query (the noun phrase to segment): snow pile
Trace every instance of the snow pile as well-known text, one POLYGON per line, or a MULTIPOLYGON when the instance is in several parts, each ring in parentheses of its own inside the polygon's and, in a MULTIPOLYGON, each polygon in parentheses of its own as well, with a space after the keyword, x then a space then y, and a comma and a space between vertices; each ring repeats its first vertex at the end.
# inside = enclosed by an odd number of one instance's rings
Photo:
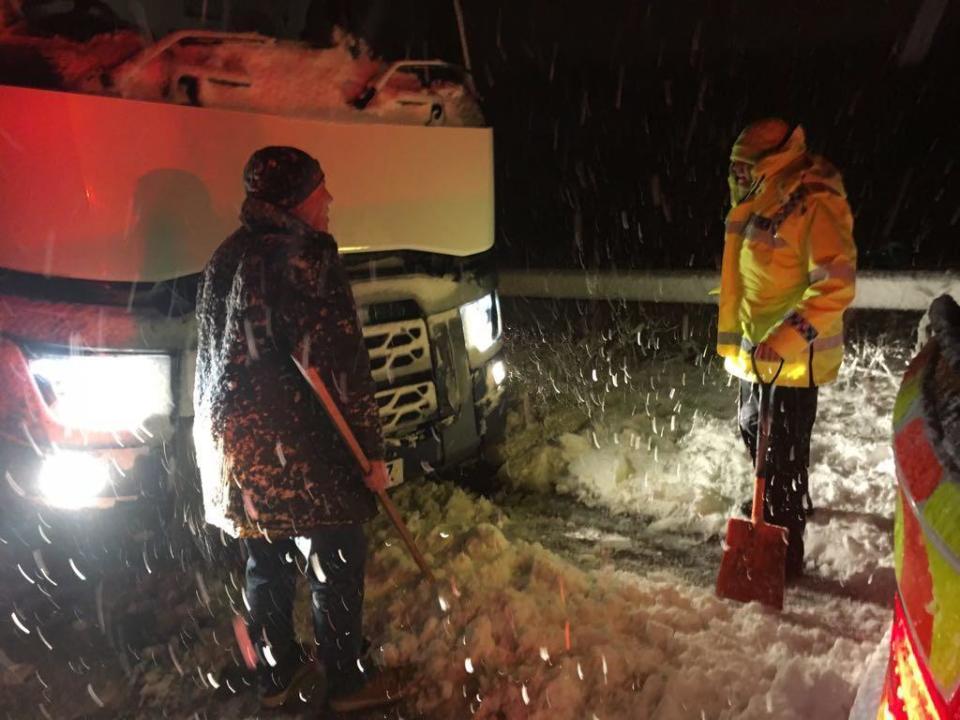
MULTIPOLYGON (((426 585, 392 527, 382 515, 371 525, 365 608, 365 634, 374 641, 373 658, 381 666, 409 668, 414 680, 399 712, 404 717, 445 718, 656 719, 845 718, 854 699, 861 672, 888 620, 887 609, 832 596, 790 608, 782 614, 718 599, 710 587, 699 587, 670 571, 656 570, 641 576, 604 566, 586 572, 536 543, 516 538, 514 523, 495 504, 450 486, 427 481, 402 485, 392 495, 438 578, 438 593, 426 585)), ((157 616, 146 624, 149 645, 132 646, 124 671, 130 688, 125 698, 116 669, 89 679, 101 700, 115 711, 136 704, 138 717, 189 717, 196 713, 220 717, 256 717, 256 697, 244 672, 230 626, 234 613, 243 613, 242 574, 225 567, 203 569, 188 581, 175 561, 160 566, 141 587, 131 582, 131 591, 144 600, 127 608, 132 618, 145 618, 151 609, 157 616)), ((302 584, 295 623, 306 646, 310 647, 310 607, 302 584)))
POLYGON ((367 577, 368 632, 381 640, 380 656, 385 665, 412 665, 418 671, 408 709, 424 717, 631 718, 844 718, 852 702, 860 672, 887 620, 886 610, 841 599, 826 600, 826 606, 780 614, 717 599, 711 589, 694 587, 672 573, 659 571, 644 577, 606 569, 587 574, 536 544, 510 539, 510 523, 493 504, 448 487, 425 483, 402 487, 395 496, 434 567, 448 613, 424 582, 391 531, 381 525, 367 577))
MULTIPOLYGON (((12 31, 6 33, 0 28, 0 41, 10 53, 4 60, 17 63, 18 81, 29 82, 32 77, 45 77, 47 71, 53 75, 49 80, 64 88, 74 88, 112 69, 141 50, 144 44, 140 35, 132 31, 121 31, 97 35, 84 44, 62 37, 32 37, 12 31)), ((15 77, 11 67, 6 69, 8 77, 15 77)))
POLYGON ((131 31, 118 32, 99 35, 82 44, 58 37, 43 40, 40 47, 42 55, 51 63, 65 87, 71 87, 112 68, 143 48, 143 39, 138 33, 131 31))

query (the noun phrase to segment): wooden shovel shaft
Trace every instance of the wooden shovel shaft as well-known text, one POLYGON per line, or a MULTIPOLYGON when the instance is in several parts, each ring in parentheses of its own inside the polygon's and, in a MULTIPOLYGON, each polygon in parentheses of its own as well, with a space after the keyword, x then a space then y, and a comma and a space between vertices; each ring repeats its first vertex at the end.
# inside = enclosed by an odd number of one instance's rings
POLYGON ((769 436, 771 424, 768 391, 762 383, 760 387, 758 427, 758 437, 756 453, 754 494, 751 515, 751 520, 754 525, 761 526, 765 524, 764 515, 766 471, 766 456, 769 445, 769 436))
POLYGON ((294 360, 298 368, 321 401, 330 417, 353 455, 364 475, 370 473, 371 465, 369 461, 339 408, 316 369, 312 367, 304 367, 294 360))
MULTIPOLYGON (((370 473, 371 465, 354 434, 319 374, 315 368, 303 366, 295 357, 291 356, 294 363, 321 401, 334 424, 356 460, 364 476, 370 473)), ((387 494, 385 489, 380 489, 377 495, 385 511, 398 532, 423 575, 434 585, 436 580, 396 507, 387 494)))
POLYGON ((754 496, 751 514, 751 521, 754 525, 761 526, 765 524, 764 515, 766 472, 766 457, 769 446, 769 440, 772 424, 771 398, 775 382, 783 368, 784 363, 781 359, 779 367, 772 379, 768 382, 764 381, 757 366, 755 355, 750 355, 753 369, 758 381, 759 387, 758 418, 758 434, 755 463, 755 479, 754 496))

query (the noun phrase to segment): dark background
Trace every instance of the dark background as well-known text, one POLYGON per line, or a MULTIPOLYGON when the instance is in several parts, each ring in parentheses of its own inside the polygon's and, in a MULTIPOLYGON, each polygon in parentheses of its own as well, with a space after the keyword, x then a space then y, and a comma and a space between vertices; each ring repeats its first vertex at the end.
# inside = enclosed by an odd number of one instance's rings
MULTIPOLYGON (((843 171, 854 214, 862 268, 960 268, 960 195, 958 110, 960 15, 956 3, 841 0, 758 2, 695 0, 562 2, 502 0, 463 0, 474 71, 488 118, 496 131, 498 243, 504 266, 622 268, 709 268, 718 264, 727 199, 726 172, 729 146, 745 122, 774 114, 804 125, 812 149, 829 157, 843 171)), ((426 52, 459 59, 452 2, 391 2, 349 3, 351 12, 376 49, 388 55, 426 52)))
MULTIPOLYGON (((957 168, 960 55, 960 9, 956 0, 790 0, 759 2, 739 0, 579 0, 461 0, 475 77, 496 142, 498 256, 503 267, 668 268, 714 268, 720 260, 723 218, 728 202, 726 180, 729 146, 745 122, 775 114, 805 127, 811 149, 830 158, 843 171, 854 214, 862 269, 960 269, 960 175, 957 168)), ((462 62, 453 0, 113 0, 108 4, 127 21, 157 34, 192 25, 261 32, 326 44, 335 23, 365 38, 384 58, 433 57, 462 62)), ((70 1, 28 0, 37 15, 70 1)), ((77 5, 106 6, 96 0, 77 5)))

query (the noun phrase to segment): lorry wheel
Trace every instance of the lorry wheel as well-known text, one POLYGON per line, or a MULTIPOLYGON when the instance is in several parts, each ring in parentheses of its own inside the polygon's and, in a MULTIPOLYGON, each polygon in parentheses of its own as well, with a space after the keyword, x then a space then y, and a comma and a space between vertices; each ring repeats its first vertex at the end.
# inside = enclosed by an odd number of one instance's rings
POLYGON ((459 485, 471 491, 486 497, 492 496, 501 489, 497 481, 497 473, 500 465, 484 458, 478 459, 455 468, 451 479, 459 485))

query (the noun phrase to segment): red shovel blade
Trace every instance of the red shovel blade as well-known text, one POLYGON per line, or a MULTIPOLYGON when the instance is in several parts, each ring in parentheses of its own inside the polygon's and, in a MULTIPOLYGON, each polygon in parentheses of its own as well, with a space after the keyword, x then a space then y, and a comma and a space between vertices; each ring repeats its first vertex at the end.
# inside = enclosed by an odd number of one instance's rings
POLYGON ((717 581, 717 592, 719 596, 743 602, 757 601, 774 608, 782 609, 783 603, 788 530, 784 527, 762 523, 755 524, 747 519, 729 519, 728 524, 726 542, 717 581))

